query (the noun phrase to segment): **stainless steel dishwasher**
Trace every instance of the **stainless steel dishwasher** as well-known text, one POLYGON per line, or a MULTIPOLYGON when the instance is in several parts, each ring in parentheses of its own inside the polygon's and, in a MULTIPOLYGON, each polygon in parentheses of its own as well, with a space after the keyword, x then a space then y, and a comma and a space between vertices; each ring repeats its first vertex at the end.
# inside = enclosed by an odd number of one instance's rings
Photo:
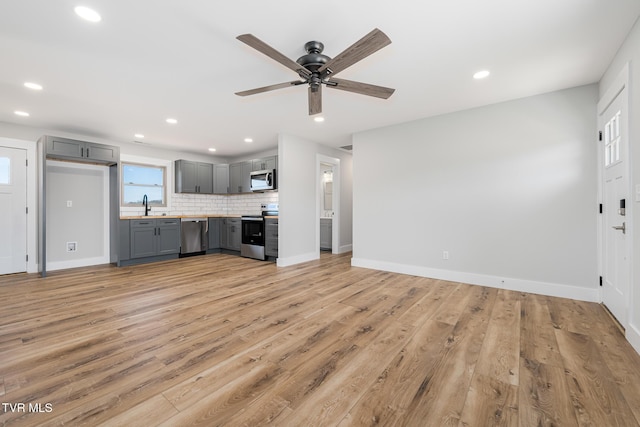
POLYGON ((180 256, 185 256, 199 254, 203 254, 208 248, 208 218, 181 218, 181 249, 180 256))

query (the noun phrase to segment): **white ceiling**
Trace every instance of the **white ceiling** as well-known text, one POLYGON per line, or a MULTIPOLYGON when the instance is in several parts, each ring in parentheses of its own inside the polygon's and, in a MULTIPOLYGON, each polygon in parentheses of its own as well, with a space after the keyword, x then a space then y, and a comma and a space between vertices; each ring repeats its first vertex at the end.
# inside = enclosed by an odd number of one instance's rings
POLYGON ((4 0, 0 6, 0 121, 126 142, 135 140, 134 133, 144 133, 144 142, 157 146, 204 153, 213 146, 219 156, 236 156, 277 146, 277 133, 291 133, 334 147, 350 144, 354 132, 570 87, 597 82, 640 14, 639 0, 365 0, 326 0, 321 2, 237 0, 232 2, 204 0, 175 1, 161 0, 4 0), (376 27, 387 33, 393 43, 336 76, 397 89, 388 101, 337 90, 323 90, 323 114, 327 121, 318 125, 308 115, 306 86, 298 86, 243 98, 233 92, 294 80, 297 74, 235 39, 240 34, 251 33, 294 60, 305 53, 302 45, 311 39, 324 42, 326 55, 333 57, 376 27), (103 16, 97 25, 79 19, 72 10, 78 3, 94 8, 103 16), (37 93, 23 87, 25 80, 43 84, 44 90, 37 93), (473 72, 489 68, 491 77, 477 81, 472 79, 473 72), (14 110, 29 111, 30 117, 15 116, 14 110), (180 121, 172 126, 164 122, 168 116, 180 121), (245 136, 255 139, 251 145, 243 142, 245 136))

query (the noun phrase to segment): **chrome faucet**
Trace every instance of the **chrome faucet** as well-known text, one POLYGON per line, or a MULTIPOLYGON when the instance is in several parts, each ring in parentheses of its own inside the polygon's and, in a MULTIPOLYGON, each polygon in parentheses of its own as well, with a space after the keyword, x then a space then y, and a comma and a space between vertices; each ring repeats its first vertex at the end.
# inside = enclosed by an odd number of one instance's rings
POLYGON ((149 212, 151 209, 148 204, 148 198, 146 194, 144 194, 143 199, 143 203, 142 203, 145 208, 145 212, 144 216, 148 216, 149 212))

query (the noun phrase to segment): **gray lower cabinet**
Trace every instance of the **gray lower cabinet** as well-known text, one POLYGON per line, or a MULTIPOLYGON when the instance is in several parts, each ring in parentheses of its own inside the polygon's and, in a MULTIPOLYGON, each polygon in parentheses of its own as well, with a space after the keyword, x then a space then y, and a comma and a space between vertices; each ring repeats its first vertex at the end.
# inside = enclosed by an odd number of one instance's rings
POLYGON ((221 230, 223 218, 208 218, 208 234, 209 244, 208 249, 212 250, 221 249, 221 230))
POLYGON ((265 218, 265 255, 267 256, 278 257, 278 218, 265 218))
POLYGON ((120 265, 122 261, 126 261, 130 259, 130 251, 131 247, 130 242, 130 220, 122 219, 119 222, 118 232, 119 234, 118 263, 120 265))
POLYGON ((157 239, 158 241, 158 255, 179 254, 181 246, 181 224, 179 219, 158 219, 156 220, 158 231, 157 239))
POLYGON ((320 218, 320 249, 331 250, 332 248, 332 219, 328 218, 320 218))
POLYGON ((220 241, 220 245, 222 249, 232 250, 236 251, 240 251, 241 243, 241 218, 223 218, 222 221, 220 241))
POLYGON ((130 221, 130 253, 129 255, 131 259, 151 257, 176 254, 180 253, 180 219, 140 219, 130 221))

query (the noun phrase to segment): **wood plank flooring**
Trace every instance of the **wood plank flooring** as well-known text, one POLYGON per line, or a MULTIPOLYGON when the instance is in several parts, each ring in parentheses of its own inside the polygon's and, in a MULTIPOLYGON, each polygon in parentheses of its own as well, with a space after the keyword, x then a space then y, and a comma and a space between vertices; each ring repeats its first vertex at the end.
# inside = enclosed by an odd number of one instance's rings
POLYGON ((630 347, 601 305, 350 267, 350 255, 323 254, 320 260, 281 269, 272 264, 221 254, 123 268, 107 266, 52 272, 44 279, 25 274, 0 277, 0 424, 8 426, 373 426, 640 426, 640 356, 630 347))

